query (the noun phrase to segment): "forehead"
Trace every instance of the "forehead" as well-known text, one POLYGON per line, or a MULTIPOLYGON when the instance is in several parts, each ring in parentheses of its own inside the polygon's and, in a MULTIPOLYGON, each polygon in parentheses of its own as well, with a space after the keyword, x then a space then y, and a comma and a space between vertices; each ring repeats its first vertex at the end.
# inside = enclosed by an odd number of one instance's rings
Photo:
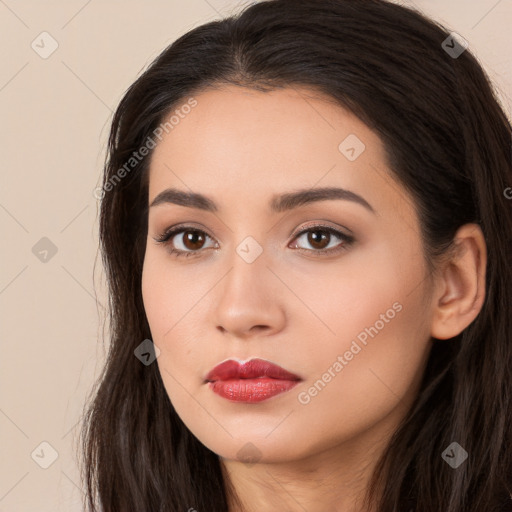
POLYGON ((193 108, 180 110, 180 103, 166 120, 173 116, 173 122, 157 144, 151 159, 149 181, 149 199, 150 203, 164 188, 173 187, 218 197, 222 208, 223 198, 245 204, 265 198, 265 205, 275 192, 303 188, 338 186, 376 200, 385 193, 377 188, 390 180, 382 177, 387 168, 386 155, 380 138, 358 118, 329 98, 309 89, 295 87, 264 92, 235 86, 225 86, 218 89, 207 90, 192 97, 197 102, 193 108))
POLYGON ((268 155, 279 156, 286 161, 303 159, 309 155, 308 162, 318 160, 320 153, 338 156, 338 144, 351 134, 355 135, 373 151, 383 150, 379 137, 352 113, 337 104, 331 99, 315 91, 296 87, 262 92, 235 86, 225 86, 218 89, 207 90, 195 96, 196 106, 185 109, 187 100, 183 99, 163 122, 170 120, 155 151, 154 158, 171 157, 193 161, 206 153, 219 159, 240 160, 244 154, 254 157, 249 151, 260 150, 263 159, 268 155), (228 148, 232 153, 224 155, 228 148))

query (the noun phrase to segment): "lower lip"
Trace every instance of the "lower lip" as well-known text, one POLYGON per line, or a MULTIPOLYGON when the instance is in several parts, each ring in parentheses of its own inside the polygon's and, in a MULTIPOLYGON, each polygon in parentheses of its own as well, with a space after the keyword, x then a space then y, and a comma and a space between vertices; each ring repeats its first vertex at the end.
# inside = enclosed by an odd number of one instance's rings
POLYGON ((235 402, 257 403, 289 390, 299 383, 294 381, 266 378, 256 378, 254 379, 235 379, 210 382, 210 388, 216 393, 222 397, 235 402))

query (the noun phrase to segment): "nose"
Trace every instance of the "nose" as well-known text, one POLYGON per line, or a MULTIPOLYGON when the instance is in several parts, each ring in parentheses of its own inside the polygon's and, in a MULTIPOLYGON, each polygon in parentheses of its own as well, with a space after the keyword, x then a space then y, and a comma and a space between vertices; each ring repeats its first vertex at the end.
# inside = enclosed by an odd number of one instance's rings
POLYGON ((282 330, 286 320, 283 300, 284 294, 283 285, 268 266, 268 260, 262 256, 249 264, 236 254, 232 266, 223 280, 222 284, 217 291, 219 297, 215 309, 215 320, 217 327, 223 334, 242 339, 248 339, 255 336, 268 336, 282 330))

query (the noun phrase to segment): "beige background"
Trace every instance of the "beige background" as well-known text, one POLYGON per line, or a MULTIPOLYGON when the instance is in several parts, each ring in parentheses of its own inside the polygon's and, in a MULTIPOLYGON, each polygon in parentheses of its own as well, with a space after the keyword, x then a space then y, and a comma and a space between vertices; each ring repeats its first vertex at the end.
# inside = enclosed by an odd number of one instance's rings
MULTIPOLYGON (((96 261, 97 251, 98 205, 93 193, 99 183, 109 122, 122 94, 151 60, 172 41, 191 28, 239 9, 245 2, 222 0, 169 0, 163 1, 79 0, 28 1, 0 0, 0 116, 1 157, 0 220, 3 244, 0 279, 1 336, 2 340, 0 414, 1 447, 0 512, 81 511, 81 484, 76 462, 76 438, 85 397, 102 365, 104 354, 101 323, 106 301, 100 259, 96 261), (58 44, 57 50, 44 60, 39 54, 52 48, 49 36, 38 36, 45 30, 58 44), (41 442, 48 442, 59 455, 46 470, 39 465, 52 462, 52 449, 41 442), (47 237, 56 248, 56 254, 43 252, 47 237)), ((510 56, 512 45, 512 0, 415 0, 413 5, 464 36, 499 88, 502 102, 509 115, 512 109, 512 64, 510 56)))

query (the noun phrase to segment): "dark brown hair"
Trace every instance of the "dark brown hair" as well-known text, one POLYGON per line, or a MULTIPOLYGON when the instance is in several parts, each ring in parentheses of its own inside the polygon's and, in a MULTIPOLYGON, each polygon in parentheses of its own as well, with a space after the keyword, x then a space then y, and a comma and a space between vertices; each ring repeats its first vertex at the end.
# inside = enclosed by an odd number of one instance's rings
POLYGON ((381 0, 275 0, 254 4, 236 16, 202 25, 185 34, 163 51, 127 91, 115 112, 109 138, 100 215, 100 239, 110 298, 110 342, 107 362, 87 410, 81 433, 88 509, 110 512, 173 511, 226 512, 229 483, 223 477, 218 456, 199 442, 183 423, 170 402, 156 364, 145 366, 134 355, 135 348, 151 335, 142 301, 141 278, 147 231, 149 154, 113 185, 113 178, 175 108, 188 98, 216 85, 233 84, 263 91, 302 85, 324 94, 356 115, 382 138, 392 174, 412 196, 420 218, 425 257, 434 270, 437 257, 447 252, 459 226, 474 222, 480 224, 487 244, 486 297, 480 314, 458 337, 443 341, 435 339, 418 397, 379 462, 367 500, 374 499, 380 512, 474 512, 503 510, 512 488, 512 268, 512 201, 506 191, 512 186, 511 127, 488 78, 469 49, 456 57, 445 48, 450 31, 414 10, 381 0), (467 461, 455 469, 444 461, 440 454, 455 440, 470 454, 467 461))

